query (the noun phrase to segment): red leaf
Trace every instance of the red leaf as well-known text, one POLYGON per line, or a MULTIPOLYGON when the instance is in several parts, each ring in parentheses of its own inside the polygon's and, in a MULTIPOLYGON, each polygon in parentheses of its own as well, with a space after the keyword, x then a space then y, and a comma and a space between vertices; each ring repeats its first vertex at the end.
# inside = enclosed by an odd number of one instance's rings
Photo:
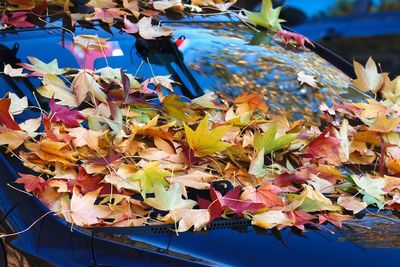
POLYGON ((318 160, 318 162, 331 164, 335 166, 341 165, 340 154, 340 140, 333 136, 328 136, 330 128, 328 128, 316 138, 310 142, 305 152, 306 155, 310 155, 313 158, 318 160))
POLYGON ((11 15, 11 17, 9 17, 5 14, 2 15, 1 21, 5 24, 11 25, 18 28, 24 28, 35 27, 35 25, 25 20, 28 18, 27 12, 12 12, 11 15))
POLYGON ((80 193, 85 194, 89 192, 94 191, 101 187, 100 182, 102 181, 102 177, 98 175, 91 175, 86 172, 82 167, 79 167, 79 171, 78 175, 75 180, 69 180, 68 183, 68 187, 72 190, 74 186, 78 186, 80 190, 80 193))
POLYGON ((289 219, 294 221, 294 226, 303 231, 305 230, 305 225, 308 224, 315 224, 310 220, 316 219, 316 217, 315 216, 305 212, 301 211, 292 211, 294 212, 289 212, 287 215, 289 219))
POLYGON ((274 184, 280 187, 284 187, 287 186, 292 185, 295 183, 302 183, 308 180, 309 180, 309 174, 307 170, 303 169, 297 169, 295 173, 291 173, 285 172, 281 174, 274 180, 274 184))
POLYGON ((12 130, 21 130, 21 129, 11 116, 9 112, 10 105, 11 103, 11 99, 7 98, 3 99, 0 99, 0 125, 3 125, 12 130))
POLYGON ((267 182, 262 185, 256 190, 252 187, 251 186, 249 190, 244 189, 244 193, 242 195, 242 200, 243 198, 254 203, 261 203, 270 208, 270 207, 283 206, 284 204, 282 200, 277 194, 281 193, 282 189, 279 187, 272 184, 272 182, 267 182))
POLYGON ((286 45, 293 41, 303 48, 305 48, 305 43, 306 43, 314 47, 314 45, 309 39, 304 36, 303 35, 292 32, 290 32, 285 30, 281 30, 277 32, 275 36, 280 37, 286 45))
POLYGON ((256 211, 265 207, 265 205, 260 203, 254 203, 250 201, 244 201, 239 199, 240 193, 240 189, 237 188, 230 191, 224 196, 218 191, 217 191, 210 185, 210 192, 211 202, 202 198, 198 198, 198 203, 201 209, 209 209, 210 213, 210 222, 218 218, 220 218, 225 208, 227 208, 235 212, 238 216, 242 216, 244 211, 256 211))
POLYGON ((27 192, 32 192, 37 190, 43 193, 46 182, 43 178, 27 174, 25 174, 19 173, 20 176, 21 177, 16 180, 16 183, 20 184, 24 184, 24 187, 27 192))
POLYGON ((52 123, 53 122, 61 122, 67 126, 70 127, 79 127, 80 125, 81 124, 77 121, 80 119, 85 119, 85 117, 79 112, 62 105, 57 104, 54 100, 54 98, 53 97, 50 101, 51 115, 50 115, 52 123))

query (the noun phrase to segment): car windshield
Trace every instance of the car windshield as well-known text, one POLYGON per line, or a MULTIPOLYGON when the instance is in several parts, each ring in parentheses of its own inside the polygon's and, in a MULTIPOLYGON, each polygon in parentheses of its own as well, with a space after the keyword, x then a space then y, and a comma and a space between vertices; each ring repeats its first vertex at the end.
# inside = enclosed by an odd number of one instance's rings
POLYGON ((278 43, 270 32, 264 31, 254 31, 245 25, 232 23, 219 23, 167 24, 174 29, 175 38, 181 38, 180 47, 185 64, 190 69, 202 89, 206 92, 220 92, 233 98, 244 92, 256 91, 265 94, 269 106, 273 111, 284 110, 287 116, 296 119, 307 117, 313 117, 319 106, 322 102, 329 103, 340 98, 342 94, 347 93, 348 77, 336 68, 315 53, 307 49, 291 49, 278 43), (319 85, 318 89, 305 85, 301 86, 297 78, 300 71, 315 78, 319 85))
MULTIPOLYGON (((88 54, 71 45, 72 35, 56 27, 41 31, 22 31, 4 34, 1 38, 2 63, 28 62, 28 57, 35 57, 47 64, 56 58, 60 67, 75 67, 99 69, 106 67, 121 68, 140 77, 148 78, 154 75, 172 75, 181 85, 175 86, 176 93, 190 97, 194 97, 207 92, 222 92, 233 98, 245 91, 257 91, 266 95, 266 99, 272 111, 284 110, 287 116, 295 119, 316 117, 318 106, 324 102, 329 104, 335 99, 340 99, 341 95, 347 92, 348 77, 312 51, 303 49, 293 49, 280 45, 268 31, 254 31, 245 25, 234 22, 214 23, 207 22, 203 23, 167 23, 168 27, 174 28, 175 39, 181 38, 179 48, 183 55, 183 62, 188 71, 183 73, 175 57, 171 56, 172 52, 158 53, 153 50, 149 58, 141 45, 134 37, 115 30, 108 32, 97 29, 77 28, 75 34, 96 34, 100 37, 107 38, 108 47, 106 51, 92 51, 88 54), (319 89, 299 84, 298 75, 301 71, 315 78, 319 85, 319 89), (188 74, 194 77, 194 81, 184 82, 188 74), (201 91, 192 92, 193 82, 201 91)), ((31 95, 32 90, 40 85, 40 80, 32 78, 29 82, 3 78, 2 84, 9 84, 0 88, 2 97, 12 88, 20 95, 31 95)), ((160 49, 151 47, 146 49, 160 49)))

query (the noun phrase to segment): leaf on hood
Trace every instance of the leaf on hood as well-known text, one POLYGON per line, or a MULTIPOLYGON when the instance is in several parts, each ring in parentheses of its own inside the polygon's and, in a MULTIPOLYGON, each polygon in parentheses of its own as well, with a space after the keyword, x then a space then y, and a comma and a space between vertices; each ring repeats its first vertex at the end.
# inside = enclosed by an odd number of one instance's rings
POLYGON ((230 144, 220 141, 222 137, 226 134, 230 127, 231 126, 222 126, 215 128, 211 130, 208 129, 209 125, 209 120, 208 116, 205 116, 198 126, 194 132, 188 125, 184 124, 185 134, 190 147, 195 153, 199 157, 211 156, 217 152, 225 151, 230 145, 230 144))
POLYGON ((86 193, 85 195, 81 195, 78 188, 74 186, 71 201, 71 217, 74 223, 80 226, 90 226, 95 224, 100 223, 100 219, 105 218, 112 213, 110 209, 109 206, 103 205, 96 205, 95 203, 101 189, 101 188, 91 192, 86 193))
POLYGON ((190 173, 178 176, 173 176, 166 179, 172 184, 179 184, 183 193, 184 197, 187 198, 187 194, 186 187, 191 188, 193 188, 201 190, 209 189, 211 184, 207 183, 215 179, 215 176, 209 173, 207 173, 197 170, 190 172, 190 173))
POLYGON ((10 64, 6 64, 4 67, 4 74, 5 74, 11 77, 26 77, 29 75, 25 73, 23 73, 23 68, 18 68, 14 69, 10 64))
POLYGON ((92 75, 85 70, 80 70, 78 74, 75 77, 72 83, 72 86, 75 93, 76 93, 78 104, 81 104, 88 96, 93 98, 101 102, 106 103, 107 103, 107 98, 106 94, 102 91, 101 87, 97 82, 92 75))
POLYGON ((254 215, 252 218, 252 224, 265 229, 271 229, 277 226, 285 225, 290 227, 293 223, 292 222, 287 216, 284 212, 277 210, 271 210, 269 211, 254 215))
POLYGON ((79 120, 84 120, 85 118, 80 112, 76 110, 70 109, 68 107, 57 104, 54 100, 54 98, 53 97, 50 101, 50 113, 51 121, 54 122, 60 122, 64 124, 69 127, 79 127, 80 125, 79 120))
POLYGON ((197 203, 192 200, 186 200, 182 199, 182 193, 181 188, 178 184, 174 184, 170 185, 169 189, 167 191, 161 183, 155 183, 154 186, 154 190, 155 198, 147 198, 143 201, 150 206, 159 210, 166 211, 173 211, 179 209, 190 209, 194 207, 197 203))
POLYGON ((384 77, 387 74, 382 73, 378 73, 377 67, 375 61, 371 58, 369 58, 366 64, 365 69, 361 64, 356 61, 353 62, 355 72, 358 79, 352 80, 352 84, 358 89, 362 91, 371 91, 375 93, 381 90, 383 85, 384 77))
POLYGON ((78 128, 73 128, 69 130, 69 135, 75 138, 72 141, 75 147, 80 147, 87 146, 95 151, 99 149, 99 142, 98 137, 102 136, 102 132, 93 131, 82 127, 76 127, 78 128))
POLYGON ((155 26, 152 25, 152 17, 142 17, 137 24, 139 28, 139 35, 145 39, 150 40, 155 39, 159 37, 165 36, 169 36, 172 34, 172 30, 168 28, 155 26))
POLYGON ((276 136, 278 128, 275 124, 272 124, 268 129, 263 135, 256 133, 254 137, 254 146, 258 152, 264 149, 264 152, 267 154, 284 148, 289 145, 292 141, 296 139, 297 135, 298 134, 287 134, 277 137, 276 136))
POLYGON ((172 175, 170 172, 165 170, 160 167, 160 163, 155 161, 146 164, 144 168, 138 171, 129 178, 132 180, 139 180, 141 185, 141 188, 143 195, 151 191, 152 187, 156 184, 158 184, 166 186, 169 184, 168 183, 165 178, 172 175))
POLYGON ((25 63, 20 63, 19 65, 32 72, 29 76, 43 76, 47 74, 59 75, 64 74, 65 70, 59 68, 57 59, 55 59, 49 63, 47 64, 35 57, 29 57, 31 56, 27 57, 27 58, 30 63, 31 64, 25 63))
POLYGON ((357 214, 358 213, 366 208, 367 208, 368 204, 362 201, 358 198, 354 196, 350 196, 342 195, 338 197, 337 203, 340 205, 345 208, 345 209, 353 212, 353 214, 357 214))
POLYGON ((64 81, 55 75, 51 74, 44 74, 42 82, 43 86, 37 89, 38 93, 43 96, 50 99, 50 98, 54 97, 54 99, 58 100, 58 104, 65 105, 71 107, 78 107, 77 97, 73 94, 71 89, 65 85, 64 81))
POLYGON ((185 232, 192 228, 193 226, 193 231, 199 231, 203 229, 206 229, 210 221, 210 214, 208 210, 206 209, 193 209, 189 210, 179 210, 173 215, 178 216, 182 216, 180 220, 179 221, 178 228, 178 232, 185 232))
MULTIPOLYGON (((352 175, 352 179, 359 189, 361 193, 365 196, 366 195, 368 195, 383 203, 384 201, 384 197, 383 197, 386 193, 382 190, 385 188, 386 184, 386 180, 383 178, 372 178, 368 174, 360 176, 356 175, 352 175)), ((369 205, 370 203, 364 199, 369 205)))
POLYGON ((15 94, 10 92, 9 91, 8 96, 11 100, 9 111, 12 115, 18 115, 24 112, 24 111, 28 106, 28 100, 26 96, 20 98, 15 94))
POLYGON ((153 5, 154 9, 162 11, 164 11, 167 9, 175 7, 181 7, 183 6, 181 0, 159 0, 157 1, 153 1, 153 5))
POLYGON ((15 182, 19 184, 23 184, 26 192, 34 192, 36 191, 43 192, 46 182, 43 178, 36 176, 28 174, 25 174, 19 173, 20 176, 15 182))
POLYGON ((251 186, 244 187, 240 198, 244 200, 248 200, 254 203, 261 203, 265 205, 266 207, 270 207, 283 206, 284 204, 282 197, 278 196, 278 194, 282 192, 281 188, 272 184, 272 182, 267 182, 265 183, 259 187, 257 189, 251 186))
POLYGON ((4 99, 0 99, 0 125, 3 125, 8 128, 12 130, 21 130, 21 129, 17 123, 15 122, 13 118, 10 114, 11 99, 10 98, 6 98, 4 99))

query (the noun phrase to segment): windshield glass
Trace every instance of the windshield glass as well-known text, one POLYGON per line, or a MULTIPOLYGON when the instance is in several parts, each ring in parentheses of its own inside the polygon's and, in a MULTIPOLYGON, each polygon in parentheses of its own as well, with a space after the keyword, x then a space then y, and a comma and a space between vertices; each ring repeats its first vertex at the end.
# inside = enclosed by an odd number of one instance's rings
POLYGON ((198 82, 205 92, 220 92, 235 97, 246 91, 250 92, 255 91, 265 94, 268 105, 274 111, 284 111, 288 117, 296 119, 303 117, 310 118, 314 116, 320 104, 324 102, 328 104, 347 91, 347 76, 316 54, 308 49, 291 49, 282 45, 267 31, 253 31, 244 24, 228 23, 206 23, 178 24, 167 25, 174 28, 176 38, 181 38, 180 47, 185 63, 190 69, 198 82), (316 88, 305 85, 301 86, 297 78, 300 72, 313 76, 320 86, 316 88))

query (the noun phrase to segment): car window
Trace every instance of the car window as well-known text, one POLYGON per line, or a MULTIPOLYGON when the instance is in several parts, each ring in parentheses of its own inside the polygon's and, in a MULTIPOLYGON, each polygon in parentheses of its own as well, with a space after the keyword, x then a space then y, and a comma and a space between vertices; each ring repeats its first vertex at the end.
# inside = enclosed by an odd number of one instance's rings
POLYGON ((185 40, 180 42, 180 47, 185 63, 190 69, 201 87, 207 92, 221 92, 233 98, 244 92, 259 92, 265 94, 267 102, 273 111, 283 111, 288 116, 296 119, 304 117, 310 118, 315 116, 319 105, 323 102, 329 104, 335 99, 339 99, 341 95, 347 91, 347 76, 310 50, 294 49, 283 45, 274 39, 272 34, 266 31, 253 31, 244 24, 236 23, 206 23, 180 24, 179 23, 167 25, 174 28, 176 38, 180 37, 185 40), (318 88, 313 88, 309 86, 300 86, 298 79, 298 73, 303 72, 314 77, 319 84, 318 88))

